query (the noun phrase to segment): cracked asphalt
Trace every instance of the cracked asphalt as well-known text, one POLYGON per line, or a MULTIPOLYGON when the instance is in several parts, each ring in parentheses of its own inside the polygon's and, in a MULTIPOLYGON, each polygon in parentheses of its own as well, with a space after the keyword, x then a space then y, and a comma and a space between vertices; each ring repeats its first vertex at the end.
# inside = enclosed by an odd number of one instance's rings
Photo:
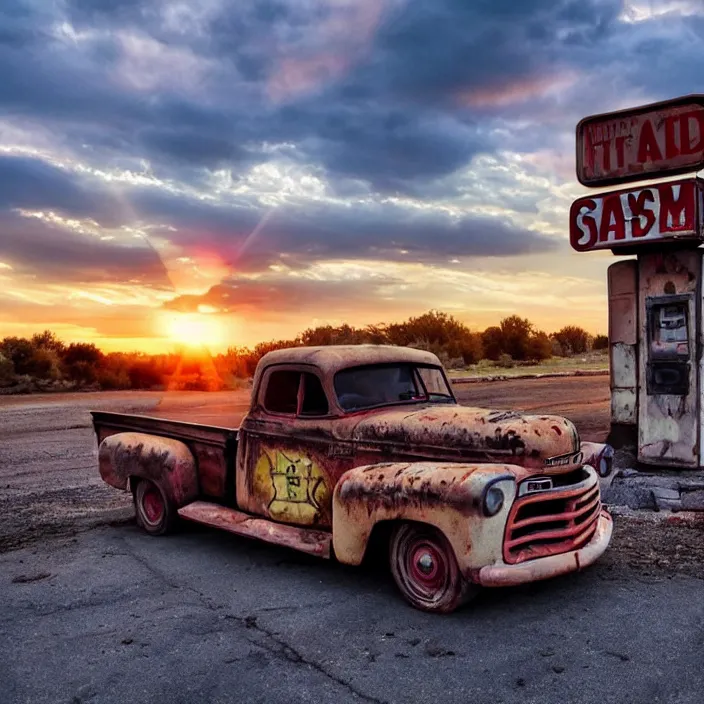
MULTIPOLYGON (((246 404, 246 393, 219 395, 116 393, 0 399, 0 520, 0 703, 155 702, 368 702, 409 703, 434 701, 491 703, 670 702, 700 704, 704 690, 704 536, 702 527, 617 519, 613 545, 598 563, 584 573, 516 589, 484 591, 473 604, 450 616, 430 616, 409 608, 400 598, 387 571, 371 565, 357 570, 193 525, 172 536, 152 539, 135 528, 128 497, 102 485, 95 467, 95 448, 87 413, 88 408, 105 408, 234 425, 246 404)), ((502 405, 511 405, 510 387, 491 385, 491 394, 502 394, 502 405)), ((481 395, 479 385, 472 385, 471 395, 481 395)), ((542 391, 540 404, 551 403, 542 391)))
POLYGON ((95 529, 72 538, 58 538, 0 556, 3 608, 0 615, 0 678, 3 702, 260 702, 265 704, 299 702, 532 702, 546 704, 561 702, 700 703, 704 687, 704 581, 694 576, 676 576, 657 570, 646 575, 613 559, 584 573, 518 589, 485 591, 474 603, 450 616, 429 616, 404 605, 386 573, 373 568, 352 569, 214 531, 195 528, 167 538, 150 538, 131 525, 95 529))

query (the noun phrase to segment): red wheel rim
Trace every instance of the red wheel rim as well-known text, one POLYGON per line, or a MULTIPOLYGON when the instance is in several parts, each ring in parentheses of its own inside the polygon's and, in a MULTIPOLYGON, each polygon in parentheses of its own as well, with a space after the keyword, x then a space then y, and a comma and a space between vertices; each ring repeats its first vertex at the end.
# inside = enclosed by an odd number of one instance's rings
POLYGON ((164 505, 162 497, 159 491, 155 487, 151 487, 145 490, 142 499, 143 512, 145 517, 150 524, 158 524, 162 517, 164 512, 164 505))
POLYGON ((444 550, 434 542, 424 537, 417 537, 409 542, 406 551, 406 570, 409 580, 409 587, 420 599, 432 601, 442 595, 447 588, 449 579, 449 567, 447 557, 444 550))

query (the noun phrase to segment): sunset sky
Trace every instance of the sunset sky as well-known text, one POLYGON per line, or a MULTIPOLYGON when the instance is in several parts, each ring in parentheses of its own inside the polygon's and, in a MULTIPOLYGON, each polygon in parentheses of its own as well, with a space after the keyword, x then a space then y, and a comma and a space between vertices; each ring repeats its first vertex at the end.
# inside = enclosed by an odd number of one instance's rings
POLYGON ((704 2, 698 0, 128 0, 2 0, 0 16, 0 335, 28 335, 48 327, 66 341, 91 340, 106 350, 166 351, 176 343, 197 337, 215 349, 294 335, 307 327, 325 323, 358 325, 398 320, 436 307, 479 330, 515 312, 549 331, 574 323, 596 332, 606 331, 606 267, 615 259, 608 253, 577 254, 570 251, 567 219, 570 202, 585 192, 574 176, 574 127, 586 115, 704 90, 704 2))

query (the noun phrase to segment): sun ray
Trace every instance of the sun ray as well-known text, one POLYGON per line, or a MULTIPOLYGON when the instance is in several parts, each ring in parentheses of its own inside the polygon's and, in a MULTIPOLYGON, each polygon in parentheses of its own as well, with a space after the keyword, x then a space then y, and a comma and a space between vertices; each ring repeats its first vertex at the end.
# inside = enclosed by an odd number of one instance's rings
POLYGON ((215 316, 202 314, 174 312, 167 314, 165 322, 165 331, 169 339, 178 345, 191 348, 207 348, 212 349, 221 347, 225 339, 225 332, 223 324, 215 316))

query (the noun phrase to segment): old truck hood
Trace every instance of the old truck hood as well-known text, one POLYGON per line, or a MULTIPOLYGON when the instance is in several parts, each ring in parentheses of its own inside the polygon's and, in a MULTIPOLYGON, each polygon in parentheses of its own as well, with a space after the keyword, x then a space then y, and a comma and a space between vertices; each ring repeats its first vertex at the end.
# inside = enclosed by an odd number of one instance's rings
POLYGON ((432 405, 413 410, 408 407, 380 410, 363 417, 352 430, 352 440, 362 445, 370 445, 396 455, 420 455, 460 461, 501 462, 538 470, 545 473, 562 472, 580 465, 581 459, 579 438, 575 426, 568 420, 559 416, 527 415, 512 411, 499 411, 452 405, 432 405))

